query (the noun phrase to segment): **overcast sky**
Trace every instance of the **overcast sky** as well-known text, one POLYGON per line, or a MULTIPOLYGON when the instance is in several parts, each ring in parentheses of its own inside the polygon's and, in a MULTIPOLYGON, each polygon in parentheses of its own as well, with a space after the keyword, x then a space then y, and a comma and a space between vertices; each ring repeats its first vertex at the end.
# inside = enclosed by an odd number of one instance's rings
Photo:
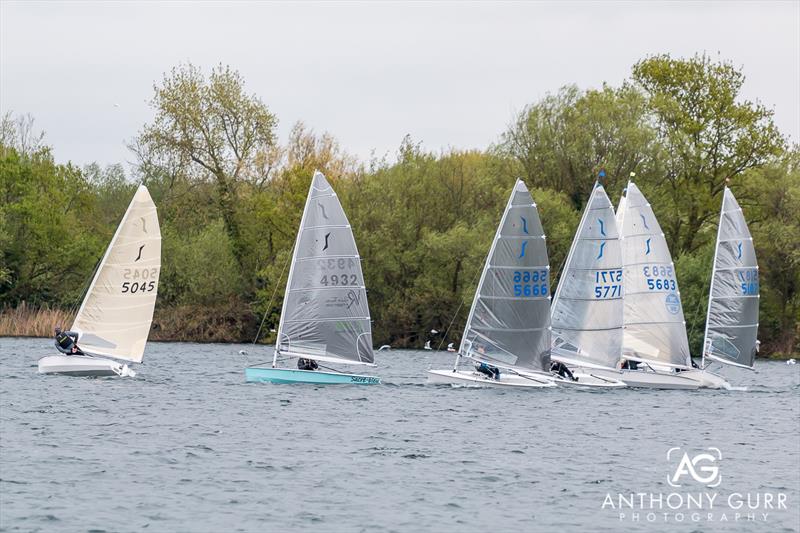
POLYGON ((281 142, 298 119, 319 132, 330 131, 348 152, 367 159, 372 151, 393 157, 405 133, 429 149, 484 148, 496 140, 517 110, 568 83, 584 88, 618 84, 629 75, 632 64, 649 54, 668 52, 684 58, 703 51, 742 67, 747 77, 743 95, 773 108, 778 127, 796 142, 800 139, 800 2, 650 3, 646 2, 416 3, 176 3, 136 2, 41 3, 0 1, 0 110, 33 114, 59 161, 114 163, 133 160, 125 145, 154 114, 148 106, 153 84, 174 65, 188 60, 207 69, 221 61, 242 72, 248 92, 257 93, 278 118, 281 142))

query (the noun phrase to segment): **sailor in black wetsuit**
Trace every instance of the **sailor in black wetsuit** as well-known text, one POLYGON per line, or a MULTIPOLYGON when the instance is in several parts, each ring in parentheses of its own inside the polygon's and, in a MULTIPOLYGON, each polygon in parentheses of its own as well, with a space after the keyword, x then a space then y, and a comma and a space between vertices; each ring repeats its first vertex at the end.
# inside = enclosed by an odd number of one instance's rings
POLYGON ((488 376, 489 377, 498 380, 500 379, 500 370, 496 367, 483 362, 474 364, 477 371, 488 376))
POLYGON ((318 363, 315 360, 311 359, 302 358, 298 358, 297 367, 300 370, 309 370, 313 371, 318 369, 319 367, 318 363))
POLYGON ((624 370, 638 370, 639 368, 640 363, 637 361, 633 360, 629 360, 625 359, 622 363, 620 368, 624 370))
POLYGON ((558 375, 566 379, 573 381, 578 381, 566 365, 558 361, 552 361, 550 370, 558 375))
POLYGON ((55 346, 60 352, 66 355, 84 355, 83 353, 77 345, 77 342, 79 335, 78 333, 69 331, 63 332, 60 327, 55 327, 55 346))

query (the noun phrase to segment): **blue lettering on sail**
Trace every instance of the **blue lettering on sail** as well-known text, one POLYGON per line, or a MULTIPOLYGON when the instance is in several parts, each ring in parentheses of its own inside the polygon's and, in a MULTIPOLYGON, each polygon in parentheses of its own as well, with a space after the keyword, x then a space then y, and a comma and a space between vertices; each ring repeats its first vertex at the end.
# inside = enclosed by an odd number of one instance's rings
POLYGON ((604 222, 602 219, 598 219, 598 220, 600 224, 600 231, 601 235, 606 236, 606 234, 604 228, 604 222))
POLYGON ((525 234, 529 234, 527 226, 527 221, 525 217, 519 217, 522 219, 523 225, 523 231, 525 234))
POLYGON ((646 255, 649 255, 651 248, 650 249, 651 238, 648 238, 646 241, 646 255))
POLYGON ((525 242, 522 242, 521 251, 519 258, 523 258, 525 255, 526 251, 527 241, 523 241, 525 242))
POLYGON ((603 256, 604 248, 606 244, 606 241, 603 241, 600 246, 599 254, 597 258, 595 259, 599 260, 603 256))
POLYGON ((742 254, 742 250, 743 244, 741 241, 738 245, 738 253, 737 260, 741 260, 742 254))
POLYGON ((640 213, 640 216, 643 222, 645 228, 649 230, 649 228, 647 224, 646 219, 644 215, 640 213))

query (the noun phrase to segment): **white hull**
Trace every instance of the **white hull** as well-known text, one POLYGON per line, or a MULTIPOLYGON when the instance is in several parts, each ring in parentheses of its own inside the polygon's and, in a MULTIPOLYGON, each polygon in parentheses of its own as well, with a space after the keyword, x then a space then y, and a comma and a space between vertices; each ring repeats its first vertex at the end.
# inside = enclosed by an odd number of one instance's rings
MULTIPOLYGON (((644 388, 668 390, 693 390, 701 387, 701 382, 683 374, 689 374, 689 371, 678 373, 657 372, 646 370, 622 370, 618 371, 612 370, 591 369, 591 374, 610 379, 621 380, 630 387, 637 388, 644 388)), ((579 373, 589 372, 582 369, 579 373)))
POLYGON ((589 370, 583 371, 574 371, 573 376, 578 380, 572 380, 564 378, 560 376, 556 377, 556 383, 561 386, 581 388, 624 388, 628 385, 619 378, 612 378, 608 376, 602 376, 589 370))
POLYGON ((694 369, 686 371, 680 373, 680 375, 699 382, 700 384, 700 388, 723 389, 731 389, 731 385, 722 377, 706 370, 694 369))
POLYGON ((490 378, 484 374, 473 371, 428 370, 428 384, 443 384, 458 385, 470 387, 506 387, 529 388, 548 388, 555 387, 556 384, 553 379, 546 376, 532 375, 523 376, 501 371, 501 376, 499 380, 490 378))
POLYGON ((109 359, 100 358, 96 357, 75 355, 71 356, 61 355, 43 357, 38 363, 38 371, 42 374, 58 374, 83 377, 97 377, 110 376, 131 377, 135 376, 135 372, 126 365, 109 359))

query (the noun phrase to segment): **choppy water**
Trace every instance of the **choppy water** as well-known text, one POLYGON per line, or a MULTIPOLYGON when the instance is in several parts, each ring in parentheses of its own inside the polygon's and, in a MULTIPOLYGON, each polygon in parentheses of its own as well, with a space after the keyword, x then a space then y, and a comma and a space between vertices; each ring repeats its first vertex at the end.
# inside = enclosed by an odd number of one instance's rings
POLYGON ((283 386, 244 383, 243 367, 270 358, 267 347, 151 343, 135 379, 94 379, 36 375, 37 357, 50 353, 49 340, 0 338, 0 531, 367 531, 651 531, 794 531, 800 529, 800 365, 758 362, 756 372, 728 369, 723 372, 734 384, 748 386, 748 391, 617 391, 457 389, 424 385, 425 370, 450 366, 453 354, 394 350, 377 354, 384 386, 283 386), (697 493, 702 490, 719 493, 710 523, 707 508, 694 517, 682 507, 682 524, 660 511, 652 523, 643 511, 638 523, 603 505, 607 494, 617 501, 619 493, 697 493), (709 490, 685 477, 681 488, 672 488, 665 481, 676 465, 665 460, 668 448, 680 447, 694 453, 711 446, 721 449, 721 485, 709 490), (768 510, 767 520, 747 521, 746 503, 737 522, 732 509, 720 505, 732 493, 786 493, 787 509, 768 510))

